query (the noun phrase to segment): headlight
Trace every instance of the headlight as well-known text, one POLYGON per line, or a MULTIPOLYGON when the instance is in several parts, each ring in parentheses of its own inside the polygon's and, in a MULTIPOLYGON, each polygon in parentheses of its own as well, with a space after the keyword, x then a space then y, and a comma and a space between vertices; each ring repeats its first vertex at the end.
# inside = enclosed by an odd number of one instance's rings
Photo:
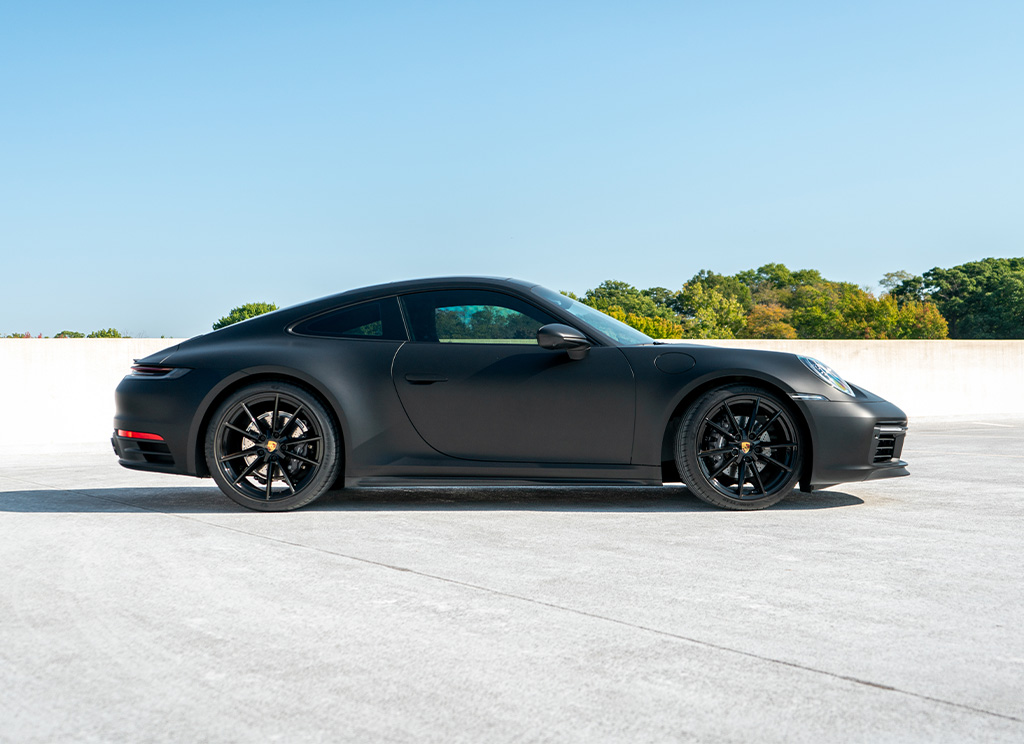
POLYGON ((855 394, 851 386, 829 366, 816 359, 802 356, 799 356, 800 361, 818 377, 827 384, 836 389, 854 398, 855 394))

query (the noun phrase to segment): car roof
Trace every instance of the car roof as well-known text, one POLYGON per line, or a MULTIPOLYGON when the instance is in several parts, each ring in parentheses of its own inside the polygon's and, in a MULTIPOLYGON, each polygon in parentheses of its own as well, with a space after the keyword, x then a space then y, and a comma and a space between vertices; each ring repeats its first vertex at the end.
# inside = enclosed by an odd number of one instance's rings
POLYGON ((508 288, 514 286, 522 290, 538 286, 537 282, 531 282, 509 277, 475 276, 441 276, 397 281, 357 288, 309 301, 300 305, 307 306, 314 304, 334 304, 388 296, 416 291, 424 291, 443 288, 480 287, 508 288))

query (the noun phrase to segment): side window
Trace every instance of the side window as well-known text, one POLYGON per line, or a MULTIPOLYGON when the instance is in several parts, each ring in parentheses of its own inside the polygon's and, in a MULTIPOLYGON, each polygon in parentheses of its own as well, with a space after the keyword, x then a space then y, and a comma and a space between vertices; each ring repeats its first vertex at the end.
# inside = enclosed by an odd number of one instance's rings
POLYGON ((325 337, 348 338, 364 338, 386 340, 407 340, 404 326, 396 298, 387 299, 363 303, 327 312, 301 322, 293 330, 296 334, 325 337))
POLYGON ((402 299, 415 341, 453 343, 514 344, 536 344, 536 333, 541 326, 555 321, 551 316, 526 302, 512 296, 488 290, 444 290, 406 295, 402 299))

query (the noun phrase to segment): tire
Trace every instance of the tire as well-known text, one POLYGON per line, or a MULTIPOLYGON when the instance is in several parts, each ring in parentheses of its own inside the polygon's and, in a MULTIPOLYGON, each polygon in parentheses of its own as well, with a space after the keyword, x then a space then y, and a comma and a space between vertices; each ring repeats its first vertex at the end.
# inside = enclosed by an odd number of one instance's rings
POLYGON ((675 444, 675 462, 682 480, 691 492, 706 502, 719 507, 736 510, 758 510, 777 504, 791 492, 799 480, 803 459, 802 434, 795 414, 787 403, 768 391, 753 386, 731 385, 711 390, 698 399, 685 413, 677 430, 675 444))
POLYGON ((209 470, 220 489, 230 498, 242 506, 259 511, 287 511, 307 505, 319 497, 335 483, 340 471, 340 438, 332 415, 316 397, 303 388, 284 382, 263 382, 240 389, 224 400, 211 418, 205 441, 205 452, 209 470))

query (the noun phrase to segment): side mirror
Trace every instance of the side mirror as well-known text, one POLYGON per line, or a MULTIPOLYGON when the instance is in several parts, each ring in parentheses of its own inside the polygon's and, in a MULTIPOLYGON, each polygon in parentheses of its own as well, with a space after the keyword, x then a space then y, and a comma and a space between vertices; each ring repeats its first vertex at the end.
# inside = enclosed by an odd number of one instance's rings
POLYGON ((537 332, 538 345, 542 348, 556 350, 566 350, 571 360, 581 360, 586 356, 590 348, 591 344, 584 334, 571 326, 557 323, 553 323, 541 327, 537 332))

